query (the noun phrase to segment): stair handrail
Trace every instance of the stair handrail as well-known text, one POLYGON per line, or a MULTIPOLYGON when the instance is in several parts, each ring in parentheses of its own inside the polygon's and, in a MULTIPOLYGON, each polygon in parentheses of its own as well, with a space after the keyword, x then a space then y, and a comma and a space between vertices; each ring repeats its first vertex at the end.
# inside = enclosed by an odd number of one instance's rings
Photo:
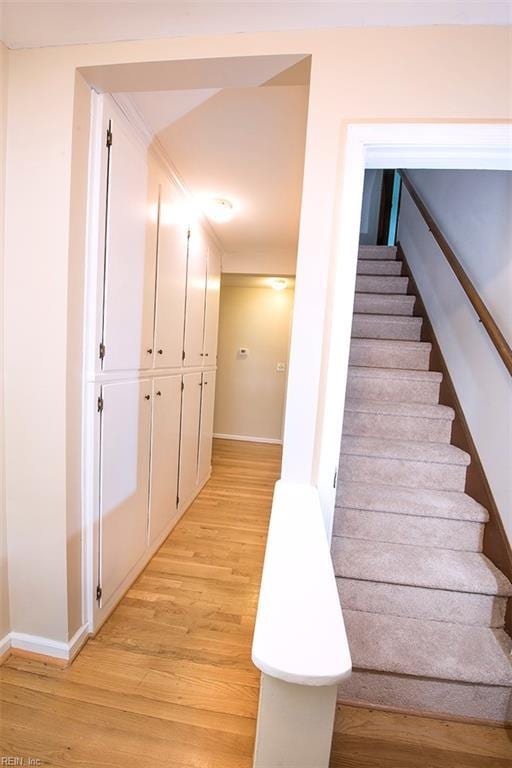
POLYGON ((404 169, 399 169, 399 173, 406 188, 451 268, 458 280, 466 295, 476 312, 479 320, 484 327, 510 375, 512 375, 512 350, 504 336, 472 282, 462 266, 458 258, 444 236, 440 228, 419 193, 409 175, 404 169))

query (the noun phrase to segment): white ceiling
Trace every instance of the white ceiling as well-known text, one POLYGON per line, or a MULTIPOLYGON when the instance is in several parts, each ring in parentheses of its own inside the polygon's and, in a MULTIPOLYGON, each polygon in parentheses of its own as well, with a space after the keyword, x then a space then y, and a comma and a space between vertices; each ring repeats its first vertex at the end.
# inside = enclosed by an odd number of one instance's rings
POLYGON ((512 3, 508 0, 360 0, 349 2, 249 2, 243 0, 239 2, 141 2, 103 2, 81 2, 70 0, 66 2, 1 2, 0 38, 9 48, 22 48, 196 35, 212 35, 246 32, 316 29, 361 26, 407 26, 441 24, 510 24, 512 16, 512 3))
POLYGON ((297 244, 303 169, 308 92, 307 84, 292 85, 270 85, 254 88, 234 88, 123 94, 123 99, 129 98, 143 119, 151 135, 155 136, 188 188, 196 198, 226 198, 233 202, 235 214, 231 221, 212 225, 231 263, 257 264, 264 254, 277 264, 283 260, 294 262, 297 244))

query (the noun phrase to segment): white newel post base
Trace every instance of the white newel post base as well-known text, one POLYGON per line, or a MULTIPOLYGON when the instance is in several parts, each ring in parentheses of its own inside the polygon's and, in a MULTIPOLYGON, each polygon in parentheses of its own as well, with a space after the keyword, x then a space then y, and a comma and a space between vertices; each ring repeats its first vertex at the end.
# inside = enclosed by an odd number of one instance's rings
POLYGON ((262 673, 253 767, 258 768, 328 768, 329 763, 334 722, 337 693, 337 685, 323 686, 302 685, 289 683, 262 673))

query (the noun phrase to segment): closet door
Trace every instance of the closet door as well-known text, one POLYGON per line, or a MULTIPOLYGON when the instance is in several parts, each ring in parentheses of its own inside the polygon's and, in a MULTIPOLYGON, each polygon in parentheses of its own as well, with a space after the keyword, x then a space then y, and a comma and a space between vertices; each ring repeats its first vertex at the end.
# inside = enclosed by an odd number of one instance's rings
POLYGON ((186 300, 184 351, 184 365, 188 367, 203 365, 203 345, 204 323, 206 276, 207 247, 202 230, 196 225, 191 231, 189 243, 186 300))
POLYGON ((180 509, 188 506, 195 493, 197 482, 200 420, 202 373, 183 374, 182 409, 179 481, 179 497, 180 509))
POLYGON ((214 415, 215 385, 216 375, 214 371, 205 371, 203 376, 200 434, 199 451, 198 484, 204 483, 210 474, 211 466, 214 415))
POLYGON ((219 310, 221 260, 219 251, 215 247, 210 247, 208 251, 205 314, 204 341, 204 365, 216 365, 217 355, 217 346, 219 310))
POLYGON ((99 580, 102 590, 102 600, 103 606, 111 598, 144 553, 147 543, 148 501, 151 412, 151 382, 147 380, 131 380, 105 384, 100 389, 103 400, 101 415, 99 552, 100 573, 99 580))
POLYGON ((155 378, 153 382, 153 412, 151 466, 151 490, 149 542, 151 546, 176 515, 177 511, 178 476, 181 399, 181 375, 155 378))
POLYGON ((182 363, 187 265, 188 229, 178 214, 180 201, 178 193, 169 181, 161 185, 158 239, 156 299, 155 318, 155 364, 157 368, 181 367, 182 363))
POLYGON ((156 248, 156 218, 154 214, 158 201, 158 184, 150 183, 146 149, 133 138, 125 127, 124 121, 114 113, 111 123, 112 139, 109 154, 108 186, 104 264, 104 299, 101 341, 105 346, 103 371, 130 370, 152 367, 153 326, 156 248))

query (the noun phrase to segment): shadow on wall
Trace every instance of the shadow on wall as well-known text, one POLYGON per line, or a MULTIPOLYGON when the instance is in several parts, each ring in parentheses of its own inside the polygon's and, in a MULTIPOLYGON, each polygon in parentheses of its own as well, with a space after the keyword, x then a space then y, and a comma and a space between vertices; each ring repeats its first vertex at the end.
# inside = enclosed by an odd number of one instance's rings
POLYGON ((294 290, 294 277, 279 278, 267 276, 224 274, 221 283, 217 382, 215 407, 214 434, 218 437, 266 442, 281 442, 282 437, 294 290))
POLYGON ((365 173, 361 216, 360 235, 360 245, 376 245, 377 243, 382 183, 383 174, 382 170, 376 169, 367 169, 365 173))

